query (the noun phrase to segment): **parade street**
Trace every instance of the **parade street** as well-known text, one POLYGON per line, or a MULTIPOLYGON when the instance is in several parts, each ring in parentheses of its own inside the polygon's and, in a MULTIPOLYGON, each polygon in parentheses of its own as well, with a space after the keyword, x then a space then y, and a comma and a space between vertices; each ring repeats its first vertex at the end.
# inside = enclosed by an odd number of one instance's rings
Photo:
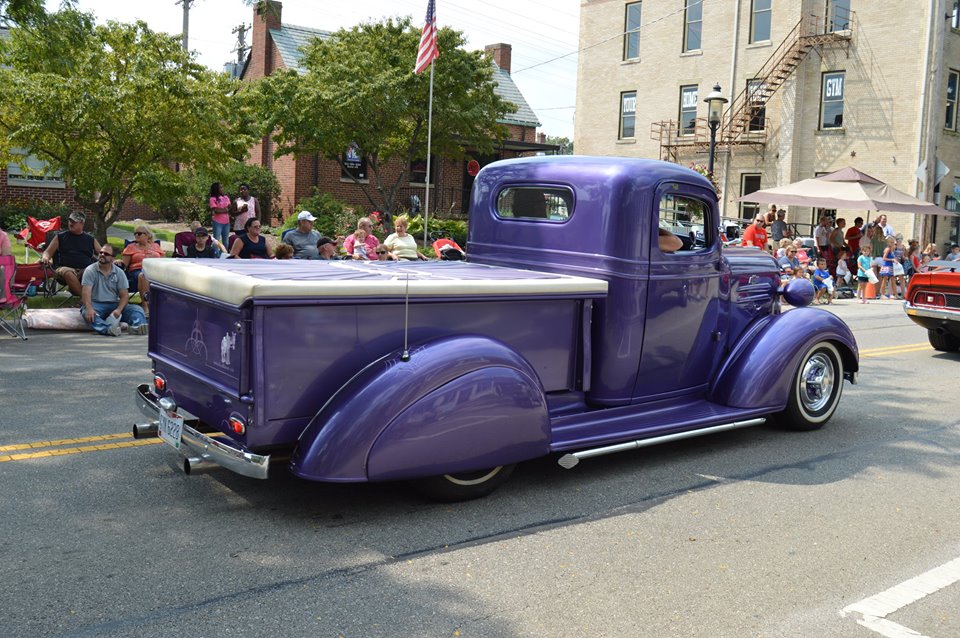
POLYGON ((98 636, 524 637, 528 636, 861 637, 912 635, 946 638, 960 635, 960 417, 958 410, 960 355, 935 352, 895 300, 861 306, 848 299, 826 308, 850 324, 860 347, 861 369, 857 385, 846 384, 835 417, 820 432, 788 432, 766 425, 583 461, 574 470, 561 469, 554 456, 520 465, 508 483, 488 498, 453 505, 427 502, 403 484, 316 484, 280 472, 263 482, 222 471, 187 477, 178 467, 182 457, 158 440, 134 441, 130 426, 142 418, 134 404, 134 387, 151 379, 146 336, 108 338, 82 332, 31 332, 28 341, 0 338, 0 477, 3 487, 0 527, 0 593, 3 636, 98 636))

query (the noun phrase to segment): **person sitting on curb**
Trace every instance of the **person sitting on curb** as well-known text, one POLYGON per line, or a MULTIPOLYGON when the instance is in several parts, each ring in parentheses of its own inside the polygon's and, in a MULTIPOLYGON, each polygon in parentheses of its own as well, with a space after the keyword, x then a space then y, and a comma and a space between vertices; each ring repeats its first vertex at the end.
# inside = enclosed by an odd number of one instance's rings
MULTIPOLYGON (((222 254, 226 254, 229 252, 226 246, 214 237, 209 236, 209 240, 222 254)), ((190 225, 190 231, 196 238, 196 231, 203 226, 199 221, 193 220, 190 225)))
POLYGON ((99 242, 91 235, 84 231, 85 216, 78 212, 72 212, 68 218, 68 230, 57 233, 50 242, 41 256, 40 261, 44 264, 53 263, 55 255, 59 255, 59 264, 56 270, 56 279, 66 285, 72 294, 76 296, 81 296, 81 278, 86 268, 97 261, 97 254, 101 248, 99 242))
POLYGON ((280 243, 274 250, 274 258, 278 260, 286 260, 293 259, 294 250, 292 246, 284 243, 280 243))
POLYGON ((186 247, 186 256, 189 258, 210 258, 217 259, 222 255, 220 250, 211 239, 208 232, 204 227, 201 226, 194 230, 195 243, 186 247))
POLYGON ((362 217, 357 220, 357 231, 347 236, 343 243, 343 247, 347 255, 351 256, 355 256, 355 248, 363 250, 365 246, 366 258, 373 259, 376 252, 376 248, 380 245, 378 238, 373 235, 373 227, 372 220, 368 217, 362 217), (362 230, 365 234, 363 240, 358 240, 357 232, 362 230))
POLYGON ((147 324, 145 314, 140 306, 129 304, 128 282, 126 274, 115 264, 113 247, 107 244, 99 249, 97 262, 88 266, 83 272, 81 281, 82 285, 81 295, 82 303, 80 313, 86 323, 98 334, 117 336, 121 334, 120 321, 126 322, 129 326, 132 334, 147 334, 147 324))
POLYGON ((316 247, 320 260, 339 260, 337 241, 325 236, 320 236, 320 239, 316 242, 316 247))
POLYGON ((827 268, 827 260, 821 257, 817 259, 817 267, 813 274, 813 283, 815 290, 815 303, 826 304, 830 304, 833 296, 833 280, 827 268))
POLYGON ((249 218, 245 224, 245 232, 237 236, 230 251, 230 258, 255 259, 264 259, 273 258, 273 251, 271 246, 261 234, 261 222, 255 218, 249 218))
POLYGON ((294 247, 294 259, 318 259, 320 258, 317 248, 321 234, 312 227, 316 218, 310 211, 301 211, 297 217, 297 228, 287 233, 282 242, 294 247))

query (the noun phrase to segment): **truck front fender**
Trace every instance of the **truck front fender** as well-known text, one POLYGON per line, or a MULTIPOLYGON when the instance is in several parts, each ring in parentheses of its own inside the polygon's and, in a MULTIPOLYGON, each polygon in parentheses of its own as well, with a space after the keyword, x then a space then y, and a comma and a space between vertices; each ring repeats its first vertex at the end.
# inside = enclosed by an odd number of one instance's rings
POLYGON ((549 451, 549 417, 545 395, 534 368, 520 355, 502 342, 482 336, 462 335, 435 340, 411 348, 407 361, 398 353, 392 353, 366 367, 343 386, 315 416, 300 437, 291 461, 291 470, 295 475, 312 480, 355 482, 412 478, 482 469, 546 455, 549 451))
POLYGON ((782 314, 767 317, 752 326, 737 343, 721 367, 712 388, 711 400, 719 404, 742 408, 769 408, 777 412, 786 406, 792 381, 804 352, 817 342, 825 341, 835 344, 842 358, 845 374, 859 371, 858 351, 855 339, 848 326, 833 314, 819 309, 797 308, 782 314))

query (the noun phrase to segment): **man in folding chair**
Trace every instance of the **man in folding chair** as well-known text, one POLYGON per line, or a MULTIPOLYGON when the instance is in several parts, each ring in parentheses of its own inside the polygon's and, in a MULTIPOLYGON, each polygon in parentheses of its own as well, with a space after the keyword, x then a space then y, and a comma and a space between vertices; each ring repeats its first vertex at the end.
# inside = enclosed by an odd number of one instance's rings
POLYGON ((84 231, 85 216, 78 212, 72 212, 68 218, 68 230, 57 233, 46 247, 41 257, 41 263, 46 264, 54 262, 56 269, 57 278, 68 287, 72 295, 81 297, 81 278, 85 268, 97 261, 96 255, 100 250, 99 242, 91 235, 84 231))
POLYGON ((86 323, 98 334, 117 336, 121 335, 120 322, 127 322, 132 334, 147 334, 147 323, 145 315, 140 305, 129 304, 128 281, 126 275, 115 263, 114 248, 107 243, 98 250, 98 261, 85 269, 82 276, 82 304, 80 311, 86 323))

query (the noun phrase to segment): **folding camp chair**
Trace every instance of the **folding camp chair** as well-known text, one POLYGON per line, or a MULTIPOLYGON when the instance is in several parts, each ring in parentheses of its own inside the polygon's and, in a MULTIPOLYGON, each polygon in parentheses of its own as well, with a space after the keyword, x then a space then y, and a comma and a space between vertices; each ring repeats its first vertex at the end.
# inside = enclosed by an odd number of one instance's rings
MULTIPOLYGON (((48 243, 53 234, 61 230, 61 218, 57 217, 44 220, 38 220, 32 217, 27 217, 27 227, 20 231, 17 236, 24 241, 27 247, 31 248, 40 253, 48 243)), ((27 257, 25 252, 25 262, 27 257)))
POLYGON ((27 340, 24 327, 23 316, 26 307, 25 300, 28 288, 19 291, 15 290, 14 284, 17 266, 13 256, 0 256, 0 308, 0 327, 12 336, 27 340))
POLYGON ((196 237, 192 231, 185 231, 174 234, 174 246, 173 257, 186 257, 188 247, 196 243, 196 237))

